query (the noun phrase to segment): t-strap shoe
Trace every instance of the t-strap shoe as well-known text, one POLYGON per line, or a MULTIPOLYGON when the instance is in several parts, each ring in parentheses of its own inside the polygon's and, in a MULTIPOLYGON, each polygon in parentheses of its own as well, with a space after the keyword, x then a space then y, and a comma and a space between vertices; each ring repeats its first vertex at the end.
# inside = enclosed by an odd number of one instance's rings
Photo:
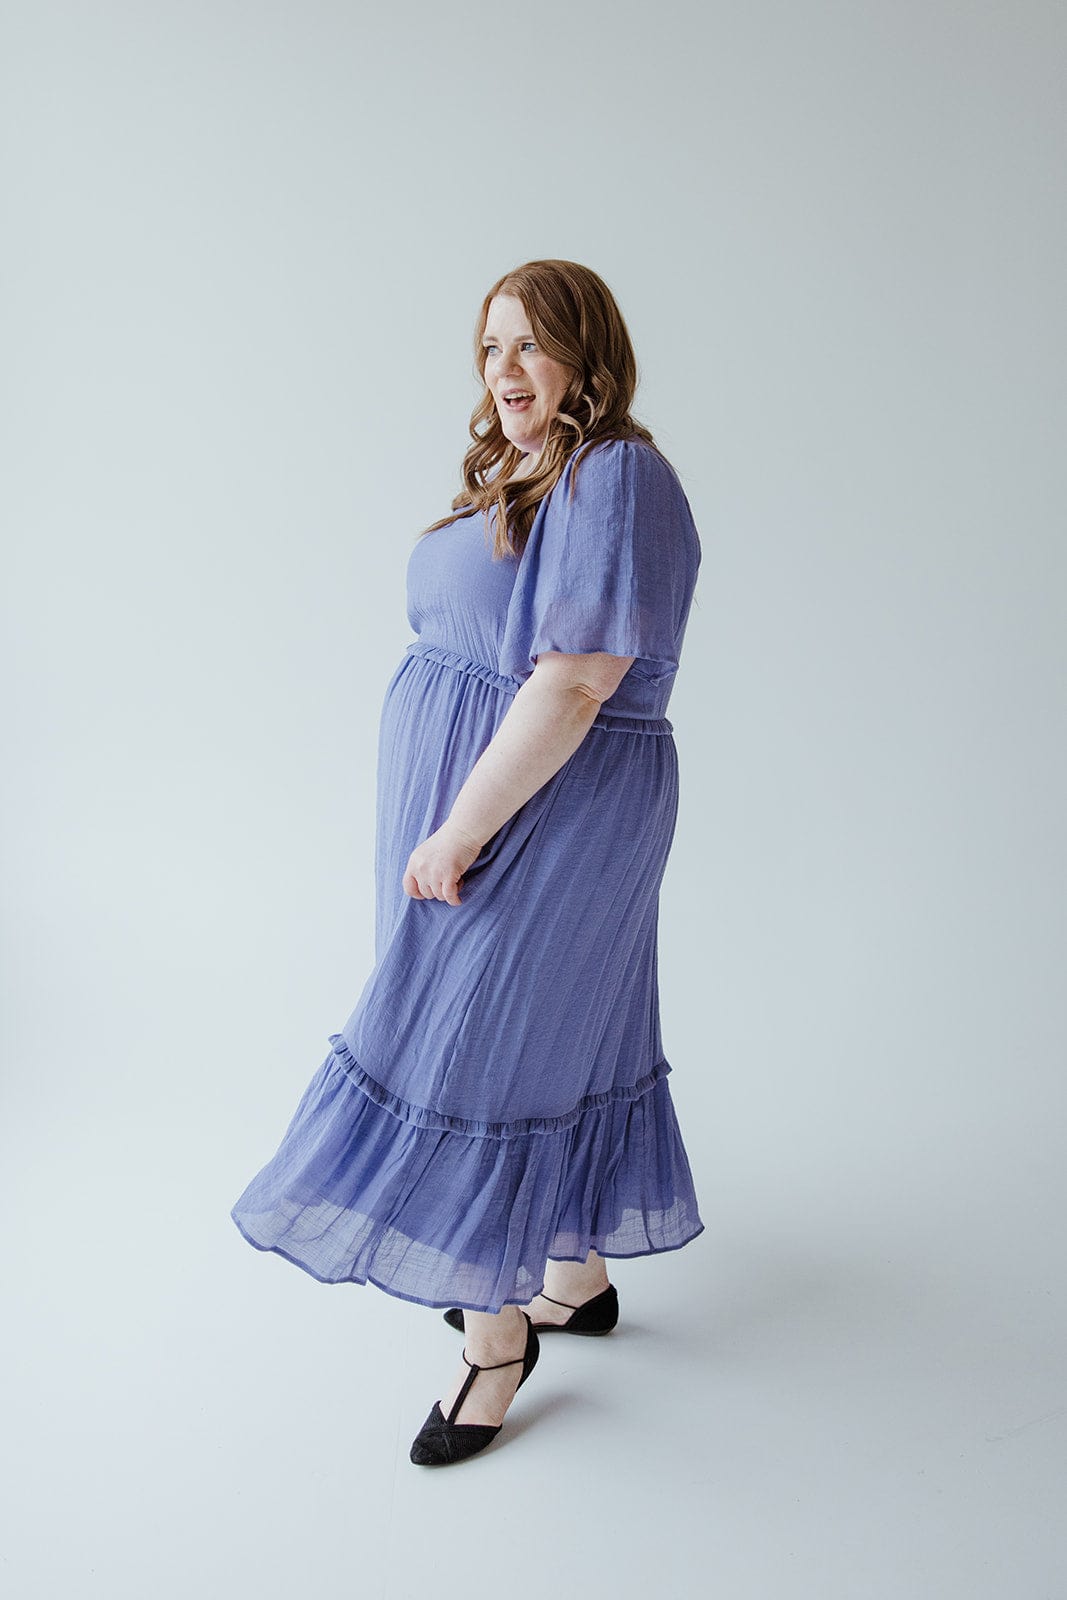
POLYGON ((411 1445, 410 1459, 414 1464, 432 1466, 454 1463, 468 1458, 488 1446, 500 1432, 503 1425, 457 1424, 455 1420, 479 1372, 522 1363, 522 1372, 517 1389, 521 1387, 536 1364, 539 1354, 539 1339, 530 1318, 523 1312, 527 1322, 526 1345, 523 1357, 484 1368, 470 1361, 463 1350, 463 1359, 471 1369, 460 1390, 447 1418, 442 1413, 439 1402, 435 1402, 422 1428, 411 1445))
MULTIPOLYGON (((618 1290, 610 1283, 606 1290, 577 1307, 571 1307, 566 1303, 557 1301, 541 1292, 540 1297, 572 1310, 572 1316, 562 1323, 540 1322, 532 1325, 538 1334, 546 1332, 564 1332, 586 1336, 599 1336, 612 1332, 619 1320, 618 1290)), ((465 1328, 463 1309, 451 1308, 443 1313, 444 1320, 455 1329, 463 1332, 465 1328)))

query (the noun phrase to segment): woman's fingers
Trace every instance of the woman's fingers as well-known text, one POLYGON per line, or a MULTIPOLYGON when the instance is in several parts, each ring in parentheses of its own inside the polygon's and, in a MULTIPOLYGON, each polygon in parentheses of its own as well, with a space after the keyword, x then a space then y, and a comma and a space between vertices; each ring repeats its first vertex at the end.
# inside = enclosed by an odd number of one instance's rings
POLYGON ((462 879, 462 874, 454 871, 447 875, 441 874, 434 876, 423 874, 421 878, 409 870, 403 878, 402 887, 410 897, 421 899, 438 899, 457 906, 462 903, 458 891, 459 885, 462 879))
POLYGON ((481 849, 479 844, 459 833, 447 823, 413 849, 401 884, 405 892, 415 899, 438 899, 455 906, 462 904, 458 890, 464 874, 481 849))

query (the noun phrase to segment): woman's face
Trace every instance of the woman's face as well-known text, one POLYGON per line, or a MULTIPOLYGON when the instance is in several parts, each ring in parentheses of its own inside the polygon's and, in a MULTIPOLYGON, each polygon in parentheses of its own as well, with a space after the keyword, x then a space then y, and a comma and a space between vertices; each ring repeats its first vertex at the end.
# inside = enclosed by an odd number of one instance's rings
POLYGON ((503 293, 494 297, 490 304, 483 341, 485 353, 484 380, 495 401, 505 436, 522 452, 536 454, 542 449, 549 424, 558 410, 573 375, 572 369, 539 350, 521 299, 503 293), (506 397, 513 393, 528 396, 512 404, 506 397))

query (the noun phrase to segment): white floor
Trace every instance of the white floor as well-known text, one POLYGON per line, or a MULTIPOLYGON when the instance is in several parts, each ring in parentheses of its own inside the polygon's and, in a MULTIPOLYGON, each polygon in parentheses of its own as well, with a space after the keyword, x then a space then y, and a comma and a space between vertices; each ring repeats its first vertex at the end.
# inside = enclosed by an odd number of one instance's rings
POLYGON ((435 1313, 358 1286, 323 1286, 278 1257, 252 1250, 229 1221, 234 1161, 205 1145, 202 1183, 173 1193, 174 1168, 154 1168, 151 1146, 131 1135, 125 1155, 102 1162, 94 1139, 27 1140, 33 1159, 7 1158, 26 1224, 8 1238, 3 1589, 12 1600, 100 1595, 108 1600, 210 1600, 351 1594, 370 1600, 443 1594, 719 1595, 735 1600, 1060 1600, 1067 1592, 1062 1514, 1067 1396, 1061 1302, 1048 1260, 1051 1239, 1010 1217, 885 1205, 843 1209, 821 1196, 761 1212, 753 1197, 710 1192, 706 1233, 678 1253, 612 1264, 623 1320, 608 1339, 549 1338, 496 1443, 474 1461, 438 1471, 411 1466, 407 1447, 453 1363, 460 1339, 435 1313), (124 1217, 133 1166, 152 1199, 124 1217), (89 1201, 72 1233, 69 1199, 81 1189, 89 1201))

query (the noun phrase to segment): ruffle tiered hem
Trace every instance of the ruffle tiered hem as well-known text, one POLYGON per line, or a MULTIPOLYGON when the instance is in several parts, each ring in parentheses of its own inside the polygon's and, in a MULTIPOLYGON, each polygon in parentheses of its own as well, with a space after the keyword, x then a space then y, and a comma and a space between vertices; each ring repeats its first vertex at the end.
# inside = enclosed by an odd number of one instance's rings
POLYGON ((232 1219, 252 1246, 281 1255, 322 1282, 371 1283, 393 1295, 423 1305, 497 1312, 507 1303, 525 1304, 543 1288, 546 1259, 584 1260, 592 1248, 605 1257, 630 1257, 680 1248, 703 1231, 688 1163, 669 1091, 665 1061, 625 1092, 589 1097, 566 1116, 460 1130, 437 1113, 399 1101, 363 1073, 342 1039, 334 1034, 330 1054, 308 1084, 275 1155, 250 1183, 231 1211, 232 1219))

